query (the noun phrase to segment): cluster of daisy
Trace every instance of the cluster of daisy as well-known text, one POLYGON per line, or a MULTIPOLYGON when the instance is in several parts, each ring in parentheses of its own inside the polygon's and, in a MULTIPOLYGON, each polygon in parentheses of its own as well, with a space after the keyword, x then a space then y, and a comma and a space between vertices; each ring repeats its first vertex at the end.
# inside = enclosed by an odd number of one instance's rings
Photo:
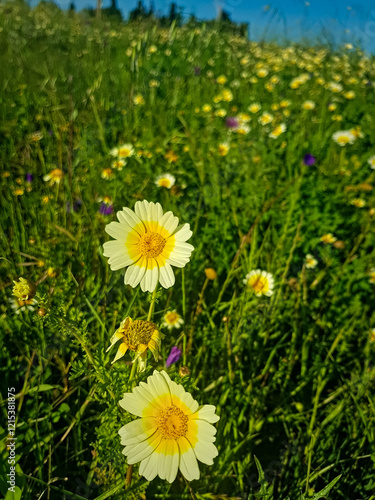
MULTIPOLYGON (((197 460, 211 466, 218 452, 214 444, 216 431, 212 424, 219 420, 213 405, 200 406, 184 388, 172 381, 166 371, 156 371, 124 397, 119 403, 122 408, 140 418, 125 425, 118 431, 129 466, 140 461, 139 474, 151 481, 157 476, 170 482, 174 481, 179 470, 188 481, 198 479, 200 475, 197 460)), ((125 318, 110 340, 109 350, 120 341, 113 363, 130 351, 136 353, 132 363, 138 361, 139 372, 145 371, 148 349, 158 363, 161 342, 164 337, 157 325, 151 320, 156 291, 159 282, 163 288, 171 288, 175 282, 172 266, 183 268, 189 261, 194 247, 187 242, 192 235, 189 224, 180 224, 178 219, 171 211, 164 213, 160 204, 146 201, 137 201, 133 210, 126 207, 117 213, 118 222, 112 222, 104 229, 114 239, 104 243, 104 255, 109 258, 108 263, 113 271, 126 268, 124 282, 135 288, 139 285, 143 292, 154 292, 147 320, 125 318)), ((175 309, 166 313, 161 327, 169 329, 182 327, 184 321, 175 309)), ((172 175, 164 174, 156 179, 156 185, 170 188, 176 181, 172 175)), ((175 345, 166 362, 167 368, 181 358, 181 350, 175 345)))

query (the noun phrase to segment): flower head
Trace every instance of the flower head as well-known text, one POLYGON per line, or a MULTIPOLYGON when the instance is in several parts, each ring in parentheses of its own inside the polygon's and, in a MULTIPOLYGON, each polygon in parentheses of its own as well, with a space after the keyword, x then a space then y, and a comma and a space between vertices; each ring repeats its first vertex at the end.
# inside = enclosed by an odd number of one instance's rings
POLYGON ((247 274, 243 282, 246 285, 259 297, 263 295, 270 296, 273 294, 274 280, 272 274, 266 272, 259 269, 257 270, 253 270, 247 274))
POLYGON ((117 353, 112 362, 112 364, 126 354, 127 350, 130 350, 136 353, 134 360, 139 359, 140 371, 144 370, 146 366, 147 354, 147 350, 149 348, 157 362, 158 359, 160 347, 163 336, 157 329, 155 324, 149 321, 139 320, 132 320, 129 316, 121 322, 120 326, 113 335, 110 340, 111 344, 106 351, 110 350, 112 346, 121 340, 117 353))
POLYGON ((15 314, 19 315, 22 312, 29 311, 31 312, 35 310, 35 306, 37 303, 36 299, 22 300, 12 297, 10 297, 8 301, 15 314))
POLYGON ((62 170, 58 168, 57 168, 55 169, 54 169, 47 174, 43 176, 43 180, 46 182, 48 182, 49 181, 51 185, 55 184, 55 183, 59 184, 64 175, 62 170))
POLYGON ((369 273, 369 281, 371 284, 375 284, 375 268, 372 268, 369 273))
POLYGON ((169 368, 172 364, 176 363, 180 360, 182 352, 178 347, 174 346, 173 346, 169 355, 166 361, 166 367, 169 368))
POLYGON ((363 208, 366 204, 365 200, 361 198, 354 198, 351 202, 352 205, 358 208, 363 208))
POLYGON ((103 215, 111 215, 113 212, 113 206, 112 204, 108 204, 102 201, 99 207, 99 213, 103 215))
POLYGON ((13 290, 13 295, 14 295, 21 301, 27 301, 35 296, 36 291, 36 287, 35 284, 22 277, 20 277, 18 283, 17 281, 13 281, 14 285, 13 290))
POLYGON ((317 266, 318 262, 311 254, 307 254, 305 260, 306 268, 309 269, 313 269, 317 266))
POLYGON ((278 138, 280 135, 286 131, 286 126, 284 123, 280 123, 268 136, 274 139, 278 138))
POLYGON ((218 151, 220 156, 226 156, 228 154, 230 147, 228 143, 220 143, 218 147, 218 151))
POLYGON ((183 324, 184 322, 182 318, 175 310, 167 312, 164 316, 162 326, 168 328, 170 331, 174 328, 180 328, 183 324))
POLYGON ((371 169, 375 169, 375 155, 372 156, 367 160, 369 164, 371 169))
POLYGON ((168 173, 164 173, 166 174, 162 174, 156 178, 155 183, 158 187, 164 187, 168 189, 171 189, 175 184, 175 180, 176 180, 174 176, 168 173))
POLYGON ((153 480, 157 475, 171 483, 175 480, 179 468, 188 481, 199 479, 200 475, 197 460, 209 465, 213 465, 213 459, 219 454, 214 444, 216 431, 212 424, 218 421, 219 417, 215 414, 215 407, 211 405, 199 406, 190 393, 186 392, 182 386, 173 382, 165 371, 160 372, 154 371, 153 375, 148 377, 147 383, 141 382, 139 386, 133 389, 132 393, 126 393, 119 403, 122 408, 141 418, 127 424, 120 429, 121 444, 125 446, 123 454, 127 456, 128 465, 140 462, 139 473, 149 481, 153 480))
POLYGON ((309 166, 315 165, 316 159, 312 154, 308 153, 304 156, 303 161, 304 165, 309 166))
POLYGON ((332 138, 335 142, 341 146, 345 146, 347 144, 353 144, 356 138, 354 134, 352 132, 347 130, 348 131, 339 131, 334 133, 332 137, 332 138))
POLYGON ((226 120, 226 126, 231 129, 232 128, 236 129, 239 125, 239 120, 235 117, 228 117, 226 120))
POLYGON ((264 112, 260 117, 258 120, 258 122, 262 125, 266 125, 272 122, 273 120, 273 115, 267 112, 264 112))
POLYGON ((179 157, 178 156, 173 150, 169 150, 164 156, 166 160, 170 163, 176 163, 179 157))
POLYGON ((121 159, 127 158, 133 156, 134 152, 134 148, 133 148, 132 144, 123 144, 118 147, 112 149, 110 152, 111 155, 117 157, 121 159))
POLYGON ((328 233, 324 235, 319 239, 325 244, 331 244, 337 241, 337 238, 332 235, 331 233, 328 233))
POLYGON ((105 227, 106 232, 116 240, 104 243, 104 256, 109 257, 109 263, 113 271, 127 267, 125 275, 125 283, 135 288, 140 283, 142 291, 154 292, 158 282, 165 288, 173 286, 175 279, 171 266, 184 267, 189 260, 194 247, 186 242, 192 235, 189 224, 178 225, 179 220, 169 211, 164 214, 160 204, 146 201, 137 201, 134 212, 125 206, 122 211, 117 213, 118 222, 112 222, 105 227))
POLYGON ((206 278, 209 280, 215 280, 217 277, 217 272, 212 268, 206 268, 205 271, 206 278))

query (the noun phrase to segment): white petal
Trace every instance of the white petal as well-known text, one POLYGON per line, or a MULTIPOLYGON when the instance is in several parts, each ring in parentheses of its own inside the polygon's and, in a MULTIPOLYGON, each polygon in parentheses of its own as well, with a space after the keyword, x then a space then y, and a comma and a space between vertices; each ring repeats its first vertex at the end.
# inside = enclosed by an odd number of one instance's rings
POLYGON ((219 416, 215 414, 216 407, 212 405, 202 405, 198 410, 196 414, 197 418, 204 420, 210 423, 214 423, 218 421, 220 418, 219 416))
POLYGON ((181 256, 186 256, 190 257, 191 254, 194 249, 194 248, 191 244, 184 242, 176 242, 175 246, 172 252, 173 254, 175 253, 181 256))
POLYGON ((123 399, 119 401, 120 406, 124 409, 130 413, 140 417, 142 417, 143 411, 146 407, 142 402, 137 399, 132 393, 125 393, 123 399))
POLYGON ((179 219, 173 215, 172 211, 167 211, 162 217, 159 222, 161 226, 162 226, 171 234, 174 232, 178 225, 179 219))
POLYGON ((193 234, 191 230, 190 229, 190 224, 187 224, 187 223, 178 227, 174 235, 176 239, 176 240, 184 242, 188 240, 192 235, 193 234))
POLYGON ((119 221, 125 225, 129 226, 132 230, 136 225, 140 225, 141 221, 137 215, 132 210, 127 207, 124 207, 122 211, 117 212, 117 217, 119 221))
POLYGON ((195 445, 193 449, 197 459, 201 462, 209 465, 213 465, 213 459, 218 455, 218 451, 216 447, 213 443, 209 442, 202 441, 198 441, 195 445))
POLYGON ((158 468, 158 474, 161 479, 167 479, 171 484, 176 477, 178 469, 179 463, 179 449, 177 443, 174 439, 165 439, 161 441, 157 451, 159 455, 158 468))
POLYGON ((118 432, 121 438, 121 445, 130 445, 137 444, 149 438, 157 429, 154 417, 148 417, 146 418, 141 418, 127 424, 121 428, 118 432))
POLYGON ((145 201, 136 201, 134 209, 136 214, 139 218, 139 219, 143 221, 147 221, 148 219, 148 211, 150 203, 148 201, 144 200, 145 201))
POLYGON ((151 405, 155 407, 155 409, 160 410, 164 409, 164 405, 160 403, 150 391, 149 388, 148 384, 144 382, 140 382, 139 386, 133 389, 133 392, 135 392, 135 394, 141 394, 143 398, 147 400, 150 404, 151 405))
POLYGON ((156 476, 158 471, 158 459, 159 455, 156 453, 152 453, 150 456, 142 461, 139 468, 139 473, 140 475, 145 477, 148 481, 152 481, 156 476))
POLYGON ((167 261, 164 266, 160 267, 160 271, 159 278, 160 283, 163 288, 169 288, 174 285, 175 281, 175 277, 172 269, 169 263, 167 261))
MULTIPOLYGON (((180 460, 179 467, 181 471, 185 478, 189 481, 196 479, 199 479, 200 475, 196 457, 193 450, 187 442, 185 447, 184 445, 184 449, 189 445, 188 451, 180 455, 180 460)), ((179 439, 187 441, 186 438, 181 438, 179 439)))
POLYGON ((198 429, 198 434, 197 436, 198 440, 213 442, 216 440, 215 435, 217 431, 215 427, 211 424, 207 422, 204 420, 195 420, 193 421, 197 423, 198 429))
POLYGON ((110 224, 106 225, 105 230, 109 235, 116 239, 120 240, 124 242, 127 237, 129 233, 129 230, 127 225, 118 223, 119 222, 111 222, 110 224))
MULTIPOLYGON (((170 389, 173 400, 173 395, 174 395, 183 403, 188 407, 192 414, 196 412, 199 406, 197 402, 198 401, 195 401, 190 393, 185 391, 182 385, 178 384, 177 385, 174 381, 170 381, 170 389)), ((177 405, 178 407, 178 403, 177 401, 177 405)))
POLYGON ((179 268, 183 268, 189 261, 190 259, 187 257, 172 256, 173 252, 172 252, 171 256, 168 258, 167 263, 174 266, 179 268))
POLYGON ((157 285, 159 276, 159 270, 157 266, 156 266, 152 268, 154 269, 146 269, 142 280, 140 284, 141 284, 141 290, 144 292, 148 291, 149 292, 153 292, 155 289, 157 285))
POLYGON ((169 385, 165 377, 160 373, 155 370, 153 375, 148 377, 147 380, 148 386, 149 384, 149 389, 151 393, 154 397, 158 397, 160 395, 170 394, 169 385))
POLYGON ((147 268, 142 265, 145 258, 141 258, 137 263, 138 264, 131 265, 127 270, 125 274, 124 281, 125 284, 128 284, 134 288, 139 284, 143 277, 146 269, 147 268))
POLYGON ((112 255, 108 261, 112 271, 115 271, 120 269, 131 265, 134 261, 130 257, 124 249, 123 253, 119 253, 112 255))
POLYGON ((155 433, 151 438, 146 441, 144 441, 135 445, 126 446, 123 451, 123 452, 127 457, 128 464, 134 464, 138 462, 143 460, 153 453, 159 444, 161 439, 161 435, 159 433, 155 433))

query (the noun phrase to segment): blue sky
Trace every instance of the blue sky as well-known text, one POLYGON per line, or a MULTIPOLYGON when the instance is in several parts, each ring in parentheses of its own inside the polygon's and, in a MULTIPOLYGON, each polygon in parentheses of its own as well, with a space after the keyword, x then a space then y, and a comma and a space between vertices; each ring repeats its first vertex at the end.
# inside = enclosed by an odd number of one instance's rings
MULTIPOLYGON (((375 53, 375 0, 359 0, 352 2, 348 0, 311 0, 307 2, 303 0, 279 0, 273 1, 253 0, 176 0, 177 5, 183 7, 185 16, 193 13, 200 19, 211 19, 216 17, 219 5, 229 12, 233 20, 240 22, 248 22, 250 27, 250 39, 259 40, 266 34, 267 38, 278 38, 282 40, 284 36, 292 40, 298 40, 302 37, 322 41, 327 37, 336 43, 356 42, 361 39, 362 47, 367 51, 375 53)), ((126 19, 130 10, 136 6, 138 0, 117 0, 117 4, 126 19)), ((168 14, 170 0, 154 0, 155 11, 168 14)), ((77 10, 90 6, 96 6, 96 0, 74 0, 77 10)), ((54 0, 60 7, 67 8, 72 0, 54 0)), ((110 5, 110 0, 103 0, 103 6, 110 5)), ((149 6, 151 0, 144 0, 145 7, 149 6)), ((38 0, 32 0, 33 5, 38 0)))

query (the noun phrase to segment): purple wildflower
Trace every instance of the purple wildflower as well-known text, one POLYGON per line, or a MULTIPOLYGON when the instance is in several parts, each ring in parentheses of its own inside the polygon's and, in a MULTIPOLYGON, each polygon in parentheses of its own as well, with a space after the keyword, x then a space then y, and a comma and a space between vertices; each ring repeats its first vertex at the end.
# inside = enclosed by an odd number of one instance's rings
POLYGON ((113 213, 113 205, 102 202, 100 205, 99 209, 99 213, 103 215, 109 215, 113 213))
POLYGON ((66 209, 67 213, 71 213, 72 209, 74 212, 78 212, 82 205, 82 201, 79 199, 75 200, 73 204, 72 207, 70 201, 66 202, 66 209))
POLYGON ((307 166, 311 166, 315 164, 316 160, 316 159, 312 154, 308 153, 304 156, 303 161, 303 163, 307 166))
POLYGON ((169 355, 166 361, 166 366, 167 368, 173 364, 177 362, 178 362, 181 357, 182 351, 178 348, 179 347, 173 346, 169 355))
POLYGON ((33 175, 31 173, 27 173, 25 177, 26 182, 28 183, 32 183, 33 179, 33 175))
POLYGON ((237 128, 239 126, 239 122, 237 118, 235 117, 228 117, 226 120, 226 126, 229 128, 237 128))

